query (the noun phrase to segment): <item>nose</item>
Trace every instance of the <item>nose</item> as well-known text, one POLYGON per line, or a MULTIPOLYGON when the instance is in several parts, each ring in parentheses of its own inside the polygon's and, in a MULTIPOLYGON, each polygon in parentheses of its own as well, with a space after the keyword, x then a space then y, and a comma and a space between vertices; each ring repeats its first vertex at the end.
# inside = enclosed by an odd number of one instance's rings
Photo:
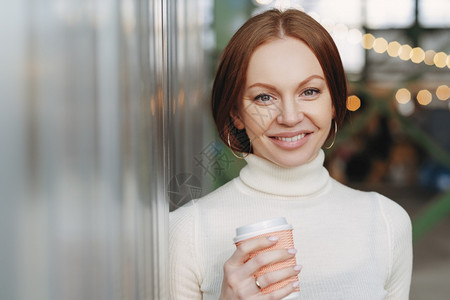
POLYGON ((277 122, 284 125, 289 126, 294 126, 299 123, 303 119, 304 115, 303 113, 298 106, 298 105, 295 100, 285 100, 287 101, 283 101, 283 105, 279 107, 280 112, 278 116, 277 117, 277 122))

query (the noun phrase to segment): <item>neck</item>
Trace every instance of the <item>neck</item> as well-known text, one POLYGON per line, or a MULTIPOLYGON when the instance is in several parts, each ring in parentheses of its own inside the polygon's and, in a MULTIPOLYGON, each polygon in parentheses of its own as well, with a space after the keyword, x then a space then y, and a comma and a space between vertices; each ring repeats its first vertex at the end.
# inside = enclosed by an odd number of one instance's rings
POLYGON ((245 184, 254 189, 265 193, 284 196, 310 196, 322 190, 327 184, 330 178, 328 172, 323 166, 325 156, 323 151, 319 150, 317 157, 312 161, 300 166, 290 168, 282 167, 256 155, 251 154, 246 158, 247 164, 240 172, 240 178, 245 184))

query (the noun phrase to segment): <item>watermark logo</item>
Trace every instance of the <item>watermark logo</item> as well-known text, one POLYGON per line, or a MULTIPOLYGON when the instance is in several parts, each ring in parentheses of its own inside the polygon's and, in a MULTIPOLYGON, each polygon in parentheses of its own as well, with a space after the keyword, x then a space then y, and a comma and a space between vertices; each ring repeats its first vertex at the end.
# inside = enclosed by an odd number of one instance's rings
POLYGON ((204 175, 209 175, 213 180, 217 180, 217 176, 221 176, 229 168, 230 164, 235 161, 230 159, 226 154, 223 148, 221 141, 215 140, 202 149, 194 158, 196 166, 202 168, 204 175))
POLYGON ((257 105, 253 103, 251 103, 245 107, 245 113, 251 117, 261 128, 263 130, 265 129, 266 123, 267 122, 271 122, 275 116, 281 114, 282 112, 281 108, 277 105, 274 104, 270 105, 262 105, 264 106, 257 105))
POLYGON ((199 198, 202 194, 202 190, 200 180, 194 175, 190 173, 181 173, 172 177, 169 183, 169 191, 168 191, 170 203, 175 207, 179 207, 193 199, 199 198))

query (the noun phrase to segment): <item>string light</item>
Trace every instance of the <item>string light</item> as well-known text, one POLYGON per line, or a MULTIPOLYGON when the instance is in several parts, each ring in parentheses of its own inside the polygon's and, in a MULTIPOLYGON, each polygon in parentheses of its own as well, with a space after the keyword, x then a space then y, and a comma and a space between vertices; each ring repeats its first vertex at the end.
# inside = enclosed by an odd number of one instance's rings
POLYGON ((409 60, 411 56, 412 47, 406 44, 400 47, 399 54, 400 59, 404 60, 405 61, 409 60))
POLYGON ((430 66, 434 65, 439 68, 443 68, 447 65, 450 69, 450 56, 443 52, 436 53, 434 50, 429 50, 425 51, 420 47, 416 47, 413 49, 410 45, 406 44, 402 45, 396 41, 387 42, 385 38, 377 38, 373 35, 369 33, 363 34, 357 29, 348 29, 344 24, 334 24, 332 20, 327 19, 322 21, 322 24, 328 31, 333 33, 337 39, 341 39, 347 36, 348 41, 353 44, 360 43, 363 48, 367 50, 373 49, 376 52, 381 54, 387 51, 388 55, 392 57, 399 57, 401 60, 406 61, 410 60, 414 63, 418 64, 423 62, 430 66))
POLYGON ((418 47, 412 49, 411 54, 411 61, 417 64, 422 62, 425 58, 425 52, 422 48, 418 47))
MULTIPOLYGON (((342 39, 347 38, 348 42, 354 44, 361 43, 362 47, 367 50, 373 49, 376 52, 381 54, 387 51, 388 55, 392 57, 399 57, 401 60, 406 61, 410 60, 414 63, 418 64, 423 62, 430 66, 434 65, 439 68, 450 67, 450 56, 443 52, 436 53, 434 50, 429 50, 425 51, 420 47, 415 47, 414 49, 408 44, 401 45, 398 41, 393 41, 389 42, 385 39, 381 37, 377 38, 370 33, 362 34, 360 30, 356 29, 349 29, 346 25, 341 23, 337 24, 331 19, 326 17, 326 18, 321 19, 320 15, 314 12, 307 13, 323 26, 328 32, 332 33, 336 39, 342 39)), ((272 4, 280 9, 289 8, 299 9, 304 12, 304 8, 295 1, 289 0, 253 0, 258 5, 267 6, 272 4)))
POLYGON ((338 39, 343 39, 348 35, 348 31, 349 31, 347 26, 343 24, 336 24, 338 25, 334 26, 333 31, 334 36, 338 39))
MULTIPOLYGON (((315 12, 309 12, 309 15, 322 24, 322 25, 328 32, 332 32, 336 39, 342 39, 347 38, 348 42, 354 44, 361 43, 362 47, 367 50, 373 49, 376 53, 383 53, 387 51, 388 55, 392 57, 399 57, 401 60, 406 61, 410 60, 414 63, 418 64, 423 62, 427 65, 432 66, 434 65, 439 68, 450 67, 450 56, 443 52, 436 53, 434 50, 429 50, 425 51, 420 47, 415 47, 414 49, 409 45, 406 44, 402 45, 396 41, 387 42, 384 38, 380 37, 376 38, 371 34, 367 33, 363 35, 359 29, 350 29, 344 24, 335 24, 333 20, 329 18, 325 18, 321 20, 320 15, 315 12)), ((266 6, 275 3, 275 6, 281 8, 286 8, 290 7, 304 11, 304 9, 301 5, 295 4, 288 0, 253 0, 259 5, 266 6)))
POLYGON ((434 57, 436 54, 437 53, 433 50, 427 50, 425 53, 425 60, 424 58, 425 64, 426 64, 430 66, 434 65, 434 60, 433 62, 434 57))
POLYGON ((356 95, 352 95, 347 98, 347 109, 351 111, 355 111, 359 109, 361 106, 361 101, 356 95))
POLYGON ((373 48, 375 52, 380 53, 385 53, 388 47, 388 42, 383 38, 376 38, 373 44, 373 48))
POLYGON ((403 104, 408 103, 411 99, 411 93, 406 88, 402 88, 398 90, 395 96, 396 99, 398 103, 403 104))
POLYGON ((446 65, 447 56, 444 52, 440 52, 436 54, 433 59, 434 64, 439 68, 444 68, 446 65))
POLYGON ((334 27, 336 26, 333 20, 329 18, 324 18, 321 20, 321 24, 328 32, 332 32, 334 27))
POLYGON ((450 88, 446 85, 440 85, 436 90, 436 95, 438 99, 444 101, 450 98, 450 88))
POLYGON ((392 57, 397 57, 399 56, 399 52, 400 50, 401 44, 396 41, 395 41, 388 43, 388 54, 392 57))
MULTIPOLYGON (((395 95, 395 98, 399 104, 405 104, 411 101, 411 93, 407 88, 402 88, 398 90, 395 95)), ((450 98, 450 88, 446 85, 439 85, 436 90, 436 95, 439 100, 445 101, 450 98)), ((417 99, 420 104, 424 105, 428 105, 432 99, 432 95, 430 91, 424 89, 419 91, 417 95, 417 99)))
POLYGON ((410 45, 406 44, 402 45, 396 41, 388 42, 383 38, 376 38, 371 34, 363 34, 361 45, 367 50, 373 49, 376 53, 383 53, 387 51, 388 55, 392 57, 398 57, 404 61, 410 60, 414 63, 418 64, 423 62, 426 64, 431 66, 434 65, 439 68, 443 68, 447 65, 450 69, 450 56, 443 52, 436 53, 434 50, 429 50, 425 51, 420 47, 416 47, 413 49, 410 45))
POLYGON ((425 106, 431 103, 432 99, 432 94, 427 90, 420 90, 417 95, 417 99, 418 103, 425 106))
MULTIPOLYGON (((353 44, 356 44, 361 43, 362 39, 362 35, 361 31, 355 28, 350 30, 349 29, 347 37, 349 42, 353 44)), ((450 64, 450 61, 449 62, 450 64)))
POLYGON ((311 17, 317 21, 319 23, 321 23, 321 19, 320 15, 316 12, 314 11, 312 11, 308 13, 310 17, 311 17))
POLYGON ((367 49, 368 50, 372 49, 375 39, 375 37, 371 34, 364 34, 362 38, 362 44, 363 48, 367 49))

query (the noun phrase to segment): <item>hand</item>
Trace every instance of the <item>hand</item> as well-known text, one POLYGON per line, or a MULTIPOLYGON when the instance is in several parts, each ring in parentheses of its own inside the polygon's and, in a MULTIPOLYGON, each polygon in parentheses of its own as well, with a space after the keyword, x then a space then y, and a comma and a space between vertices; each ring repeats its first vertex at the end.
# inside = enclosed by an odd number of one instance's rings
MULTIPOLYGON (((298 281, 293 284, 288 284, 280 289, 268 294, 263 294, 256 284, 254 275, 261 267, 292 258, 296 254, 296 249, 281 249, 273 250, 261 253, 248 260, 250 253, 267 248, 274 245, 278 241, 278 237, 260 237, 262 238, 253 239, 246 241, 239 245, 234 253, 224 264, 224 275, 220 300, 249 299, 281 299, 294 291, 298 286, 298 281)), ((300 271, 300 266, 295 266, 267 273, 258 277, 257 279, 261 287, 264 288, 274 283, 298 274, 300 271)))

